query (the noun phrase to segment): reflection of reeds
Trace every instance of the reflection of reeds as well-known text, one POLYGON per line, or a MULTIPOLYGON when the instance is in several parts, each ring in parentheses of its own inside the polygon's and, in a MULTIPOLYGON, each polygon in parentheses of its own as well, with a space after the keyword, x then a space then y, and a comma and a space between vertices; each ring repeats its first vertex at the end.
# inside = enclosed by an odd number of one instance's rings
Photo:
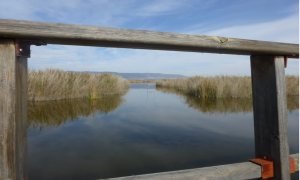
POLYGON ((28 101, 28 123, 29 127, 33 129, 40 128, 40 130, 46 127, 57 127, 65 123, 69 120, 73 121, 81 116, 86 117, 97 112, 102 113, 107 113, 113 111, 121 105, 123 101, 124 101, 120 95, 115 95, 113 96, 105 96, 100 99, 96 99, 92 100, 86 98, 65 100, 36 102, 28 101))
POLYGON ((129 87, 129 82, 124 79, 112 74, 96 74, 82 73, 66 72, 61 70, 55 69, 47 69, 43 70, 37 70, 39 71, 31 70, 28 71, 28 100, 35 101, 53 100, 85 97, 89 97, 91 99, 99 98, 105 95, 124 94, 128 91, 129 87))
MULTIPOLYGON (((251 76, 238 77, 240 76, 222 76, 208 77, 196 76, 192 77, 183 79, 165 79, 156 81, 156 86, 160 87, 173 88, 178 89, 187 94, 192 95, 198 97, 207 98, 228 98, 226 97, 235 98, 252 98, 252 93, 251 76)), ((286 75, 286 94, 289 96, 299 96, 299 76, 294 76, 286 75)))
MULTIPOLYGON (((186 94, 183 92, 177 89, 172 88, 168 88, 156 87, 156 90, 165 93, 169 93, 176 94, 183 98, 184 98, 185 102, 188 106, 198 110, 204 113, 236 113, 241 112, 245 113, 254 111, 253 110, 253 105, 252 98, 201 98, 186 94)), ((297 110, 299 109, 299 105, 298 96, 293 96, 295 97, 288 97, 287 100, 287 108, 291 113, 293 110, 297 110)))
POLYGON ((293 96, 295 97, 288 96, 287 99, 287 109, 291 112, 295 110, 299 110, 299 96, 293 96))

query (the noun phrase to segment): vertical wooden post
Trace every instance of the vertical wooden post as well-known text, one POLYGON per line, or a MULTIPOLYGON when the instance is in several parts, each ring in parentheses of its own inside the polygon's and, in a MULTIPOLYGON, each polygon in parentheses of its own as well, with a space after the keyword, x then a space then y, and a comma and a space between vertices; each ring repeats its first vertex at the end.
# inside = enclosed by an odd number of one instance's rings
POLYGON ((15 111, 16 123, 16 151, 18 154, 16 155, 17 179, 28 179, 28 174, 27 170, 28 164, 28 154, 27 131, 27 67, 28 61, 27 57, 16 57, 15 65, 16 83, 16 107, 15 111))
POLYGON ((287 111, 285 81, 284 56, 251 56, 251 72, 253 96, 254 129, 255 133, 255 152, 257 159, 261 153, 262 154, 274 158, 274 180, 290 180, 289 153, 288 126, 287 111))
POLYGON ((27 179, 27 114, 27 57, 16 57, 15 52, 15 41, 11 39, 0 39, 0 179, 9 179, 13 180, 18 179, 27 179))

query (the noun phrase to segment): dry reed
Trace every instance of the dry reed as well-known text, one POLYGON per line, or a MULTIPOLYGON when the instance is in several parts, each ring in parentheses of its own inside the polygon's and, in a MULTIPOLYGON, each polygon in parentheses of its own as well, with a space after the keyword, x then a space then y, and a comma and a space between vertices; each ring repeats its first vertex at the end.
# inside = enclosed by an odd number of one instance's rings
POLYGON ((129 89, 129 83, 127 80, 112 74, 95 74, 83 73, 67 72, 62 70, 54 69, 46 69, 44 70, 29 70, 28 75, 28 100, 35 101, 53 100, 66 99, 88 97, 92 99, 99 98, 106 95, 125 94, 129 89))
MULTIPOLYGON (((252 98, 252 93, 251 76, 222 76, 208 77, 196 76, 192 77, 183 79, 165 79, 156 81, 156 86, 159 87, 174 88, 180 90, 186 94, 192 95, 201 98, 252 98)), ((286 94, 289 96, 299 95, 299 76, 295 76, 287 75, 286 78, 286 94)))
MULTIPOLYGON (((199 110, 200 112, 212 114, 217 113, 238 113, 242 112, 245 113, 252 112, 253 110, 253 105, 252 98, 195 98, 194 96, 186 94, 180 90, 172 88, 168 88, 156 87, 156 90, 165 93, 169 93, 179 95, 189 107, 199 110)), ((287 109, 291 112, 292 112, 299 109, 299 106, 298 95, 297 98, 289 96, 287 98, 287 109)))

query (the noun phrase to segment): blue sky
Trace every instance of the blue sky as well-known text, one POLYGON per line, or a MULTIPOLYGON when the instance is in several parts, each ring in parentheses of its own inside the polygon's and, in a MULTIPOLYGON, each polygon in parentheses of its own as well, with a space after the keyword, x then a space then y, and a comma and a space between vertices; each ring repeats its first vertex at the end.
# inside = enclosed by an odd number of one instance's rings
MULTIPOLYGON (((295 0, 213 0, 121 0, 53 0, 49 1, 35 0, 0 0, 0 18, 74 24, 134 29, 181 33, 218 36, 299 44, 299 2, 295 0)), ((220 75, 250 75, 250 56, 244 56, 226 55, 180 52, 125 49, 75 46, 49 45, 43 47, 32 46, 32 53, 29 63, 29 68, 40 69, 48 67, 74 71, 104 71, 146 73, 159 73, 180 74, 188 76, 201 75, 205 76, 220 75)), ((299 60, 289 59, 286 74, 299 75, 299 60)))

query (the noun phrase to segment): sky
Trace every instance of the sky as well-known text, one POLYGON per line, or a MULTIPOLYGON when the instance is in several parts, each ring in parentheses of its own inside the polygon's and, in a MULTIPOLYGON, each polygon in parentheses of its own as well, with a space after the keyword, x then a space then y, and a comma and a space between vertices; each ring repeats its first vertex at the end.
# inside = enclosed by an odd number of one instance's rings
MULTIPOLYGON (((39 0, 0 0, 0 19, 11 19, 85 25, 156 31, 201 35, 205 35, 288 43, 299 44, 299 0, 293 0, 198 0, 73 0, 53 0, 49 1, 39 0)), ((110 48, 56 45, 38 46, 32 46, 31 58, 27 61, 29 68, 36 69, 55 68, 72 71, 107 71, 125 73, 155 73, 178 74, 189 76, 239 75, 238 76, 250 75, 250 56, 226 55, 202 53, 146 50, 110 48)), ((285 74, 299 75, 299 59, 289 59, 285 74)))

